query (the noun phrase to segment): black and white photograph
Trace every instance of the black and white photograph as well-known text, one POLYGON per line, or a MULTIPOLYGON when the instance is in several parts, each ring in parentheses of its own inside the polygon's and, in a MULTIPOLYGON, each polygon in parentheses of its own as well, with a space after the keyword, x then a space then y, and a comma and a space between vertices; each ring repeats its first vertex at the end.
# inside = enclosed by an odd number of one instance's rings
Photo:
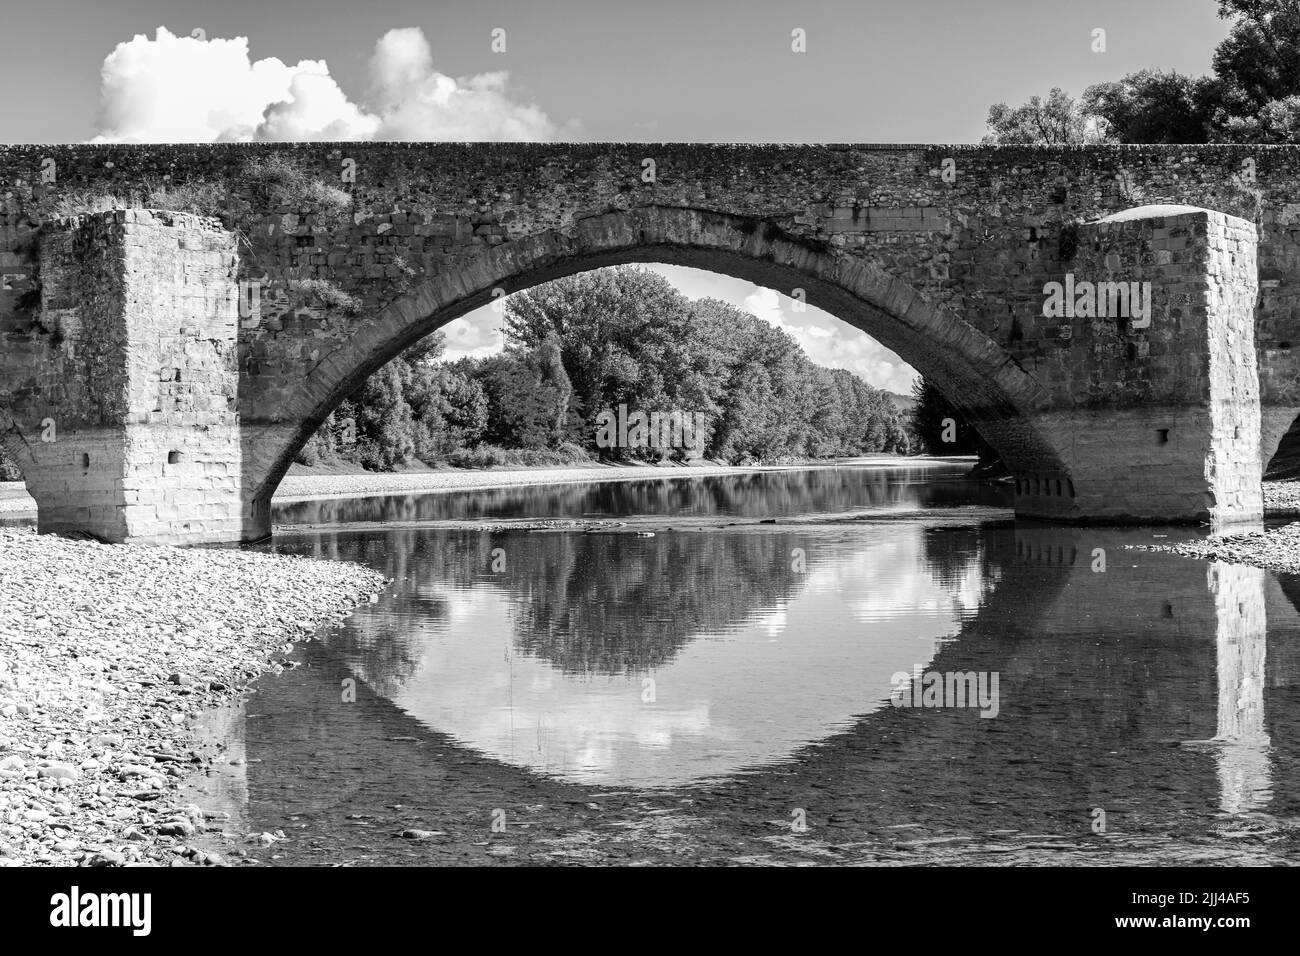
MULTIPOLYGON (((5 924, 91 941, 193 938, 196 897, 298 923, 302 906, 417 912, 435 884, 539 899, 594 869, 618 869, 607 889, 633 900, 667 889, 726 898, 735 877, 684 871, 768 868, 782 906, 842 877, 799 870, 874 869, 841 885, 875 914, 923 932, 939 897, 977 908, 1008 943, 1039 918, 1059 937, 1242 939, 1280 925, 1276 873, 1300 863, 1300 0, 373 0, 369 1, 11 0, 0 13, 0 906, 5 924), (672 884, 632 883, 631 868, 675 871, 672 884)), ((526 920, 502 902, 488 921, 526 920)))

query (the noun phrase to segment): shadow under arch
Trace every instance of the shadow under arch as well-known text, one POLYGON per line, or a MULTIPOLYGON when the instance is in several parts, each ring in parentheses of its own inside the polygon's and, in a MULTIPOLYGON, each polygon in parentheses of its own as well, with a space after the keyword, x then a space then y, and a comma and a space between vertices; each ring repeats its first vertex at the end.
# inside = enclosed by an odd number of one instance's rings
POLYGON ((9 460, 24 478, 33 461, 33 456, 27 439, 9 412, 0 404, 0 453, 9 460))
POLYGON ((925 299, 902 279, 828 244, 812 244, 793 238, 773 222, 693 208, 646 206, 579 219, 569 228, 547 231, 492 247, 464 267, 447 269, 384 307, 341 346, 320 359, 305 375, 301 386, 271 408, 246 400, 245 442, 262 446, 244 460, 262 472, 245 475, 253 490, 253 509, 269 511, 270 498, 298 451, 335 407, 387 362, 436 329, 492 301, 493 289, 513 292, 579 272, 618 264, 656 262, 696 267, 783 290, 805 289, 807 299, 893 350, 939 388, 1012 467, 1027 471, 1066 471, 1058 455, 1026 415, 1047 405, 1047 393, 1003 348, 950 311, 925 299))

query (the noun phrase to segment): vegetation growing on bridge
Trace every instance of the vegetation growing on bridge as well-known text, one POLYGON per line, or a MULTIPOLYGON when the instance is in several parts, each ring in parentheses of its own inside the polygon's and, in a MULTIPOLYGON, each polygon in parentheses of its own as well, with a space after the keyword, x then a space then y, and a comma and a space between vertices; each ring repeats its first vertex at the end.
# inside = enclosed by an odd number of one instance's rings
POLYGON ((311 210, 324 225, 333 225, 350 215, 353 197, 347 191, 314 178, 291 160, 281 155, 253 157, 232 178, 216 180, 197 178, 181 182, 144 179, 142 186, 125 193, 97 188, 59 190, 51 194, 48 204, 35 211, 39 219, 62 218, 126 208, 151 208, 219 218, 227 225, 236 228, 246 226, 244 214, 249 207, 296 212, 311 210))
POLYGON ((358 298, 341 289, 333 283, 323 278, 289 280, 288 284, 291 291, 304 299, 309 300, 328 309, 335 310, 347 315, 356 315, 360 313, 362 306, 358 298))

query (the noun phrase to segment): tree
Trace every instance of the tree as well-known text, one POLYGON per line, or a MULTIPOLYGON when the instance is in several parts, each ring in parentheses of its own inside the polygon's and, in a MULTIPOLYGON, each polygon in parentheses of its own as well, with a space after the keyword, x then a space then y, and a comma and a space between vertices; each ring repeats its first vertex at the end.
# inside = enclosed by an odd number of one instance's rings
POLYGON ((488 426, 488 399, 481 382, 446 364, 417 364, 412 370, 407 396, 415 423, 414 439, 415 457, 423 461, 441 460, 462 449, 473 447, 479 443, 488 426))
POLYGON ((693 406, 705 400, 707 370, 699 366, 709 363, 691 314, 691 303, 661 275, 639 266, 621 266, 583 273, 553 281, 511 296, 506 303, 506 337, 511 346, 525 350, 537 348, 554 336, 573 391, 573 437, 593 436, 600 411, 626 404, 630 410, 693 406))
POLYGON ((1027 105, 1013 109, 999 103, 990 109, 988 121, 992 132, 984 142, 1065 144, 1106 140, 1123 143, 1300 143, 1300 4, 1292 0, 1219 0, 1219 16, 1233 21, 1229 34, 1214 51, 1212 75, 1198 78, 1150 69, 1128 74, 1120 80, 1089 86, 1078 104, 1055 88, 1046 102, 1033 97, 1027 105))
POLYGON ((964 415, 933 385, 923 380, 918 380, 914 385, 913 429, 927 453, 934 455, 960 455, 977 454, 982 463, 995 460, 998 456, 994 450, 965 419, 964 415), (951 436, 953 441, 945 441, 945 436, 951 436))
POLYGON ((1079 103, 1058 88, 1052 88, 1046 101, 1034 94, 1027 103, 1013 108, 1004 103, 997 103, 990 107, 986 123, 991 132, 984 136, 982 142, 997 145, 1022 144, 1065 145, 1104 143, 1108 141, 1104 125, 1098 122, 1096 117, 1085 112, 1079 103))
POLYGON ((1173 71, 1143 70, 1127 75, 1118 81, 1096 84, 1088 87, 1080 100, 1083 114, 1096 118, 1105 127, 1109 138, 1121 143, 1199 143, 1207 141, 1217 84, 1211 78, 1193 78, 1173 71))
POLYGON ((1219 17, 1235 20, 1229 34, 1215 50, 1213 68, 1217 82, 1217 103, 1211 123, 1211 140, 1218 142, 1296 143, 1300 124, 1295 119, 1300 107, 1294 97, 1300 96, 1300 6, 1291 0, 1220 0, 1219 17))
POLYGON ((569 442, 591 453, 648 459, 695 456, 699 448, 634 447, 611 450, 597 445, 598 415, 624 405, 631 412, 704 419, 703 454, 735 461, 859 455, 868 452, 909 450, 908 432, 889 398, 848 371, 817 368, 789 334, 730 304, 712 299, 688 300, 659 274, 637 267, 613 267, 556 280, 514 295, 507 301, 505 352, 485 359, 441 362, 445 342, 440 335, 429 336, 383 367, 328 418, 298 457, 305 463, 340 456, 382 470, 413 459, 441 460, 484 443, 506 449, 557 450, 569 442))
POLYGON ((359 462, 370 470, 389 470, 410 460, 415 452, 413 414, 404 394, 410 375, 409 365, 399 359, 388 363, 366 381, 356 401, 357 411, 355 422, 359 462))
POLYGON ((477 365, 474 376, 482 387, 487 399, 487 423, 483 436, 486 441, 505 448, 556 449, 566 437, 567 414, 573 390, 562 361, 558 342, 552 337, 545 340, 538 348, 529 350, 515 349, 484 360, 477 365))

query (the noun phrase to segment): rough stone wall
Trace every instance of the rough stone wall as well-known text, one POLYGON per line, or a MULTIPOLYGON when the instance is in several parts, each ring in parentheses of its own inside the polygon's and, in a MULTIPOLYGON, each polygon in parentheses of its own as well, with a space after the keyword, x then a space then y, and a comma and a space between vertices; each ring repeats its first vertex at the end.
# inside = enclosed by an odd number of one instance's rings
MULTIPOLYGON (((1065 465, 1065 475, 1017 474, 1017 513, 1041 517, 1098 520, 1204 520, 1220 524, 1258 522, 1262 516, 1258 378, 1253 335, 1256 292, 1255 228, 1244 220, 1202 210, 1167 213, 1157 206, 1081 226, 1074 270, 1069 277, 1074 290, 1106 288, 1100 283, 1123 283, 1131 291, 1150 290, 1145 309, 1109 300, 1105 314, 1053 318, 1071 349, 1059 357, 1057 374, 1076 384, 1075 404, 1035 416, 1042 432, 1054 442, 1065 465)), ((1101 313, 1101 294, 1092 312, 1101 313)))
MULTIPOLYGON (((1212 515, 1217 522, 1253 522, 1263 517, 1261 474, 1268 461, 1262 458, 1260 392, 1255 343, 1255 303, 1258 295, 1257 234, 1253 225, 1233 217, 1211 215, 1207 223, 1206 276, 1208 283, 1205 299, 1210 396, 1209 400, 1211 447, 1205 463, 1205 477, 1214 496, 1212 515)), ((1201 307, 1193 300, 1193 313, 1201 307)))
POLYGON ((239 539, 245 528, 238 415, 234 237, 216 223, 187 215, 120 210, 51 223, 41 236, 42 305, 30 336, 40 340, 39 360, 17 369, 6 359, 7 381, 21 397, 15 407, 24 420, 44 422, 44 427, 20 431, 24 471, 37 505, 40 531, 83 531, 101 539, 191 543, 239 539))
MULTIPOLYGON (((224 222, 243 233, 238 278, 258 285, 261 305, 239 323, 239 392, 244 480, 256 486, 250 521, 265 521, 271 493, 294 450, 335 402, 403 347, 493 297, 570 272, 623 261, 658 260, 697 266, 752 279, 827 309, 891 347, 949 394, 1017 469, 1054 482, 1070 472, 1054 441, 1037 423, 1045 412, 1075 414, 1091 373, 1075 367, 1077 351, 1041 313, 1043 285, 1075 269, 1080 225, 1144 203, 1182 203, 1235 215, 1255 224, 1260 236, 1255 337, 1265 421, 1264 459, 1300 407, 1300 147, 1184 147, 740 146, 689 144, 319 144, 280 145, 0 147, 0 351, 37 360, 41 347, 29 331, 32 293, 41 287, 34 235, 59 198, 83 189, 129 196, 151 183, 217 182, 225 188, 224 222), (337 216, 319 203, 286 203, 247 173, 251 160, 283 157, 308 176, 351 194, 350 215, 337 216), (356 301, 351 309, 301 293, 302 280, 326 280, 356 301)), ((0 409, 14 400, 7 376, 0 376, 0 409)), ((28 432, 35 423, 10 412, 28 432)))
MULTIPOLYGON (((1296 309, 1300 307, 1300 283, 1293 279, 1300 259, 1300 149, 1288 147, 1191 147, 733 146, 677 144, 328 144, 285 145, 0 147, 0 189, 5 194, 0 249, 4 272, 30 278, 30 262, 13 252, 39 220, 41 204, 73 189, 101 188, 126 196, 150 181, 229 180, 236 197, 234 210, 259 255, 245 273, 270 280, 266 319, 288 323, 245 329, 250 360, 297 361, 302 346, 327 347, 354 333, 407 285, 450 270, 470 269, 485 250, 606 214, 649 206, 707 210, 758 220, 806 244, 865 258, 987 334, 1031 372, 1059 347, 1051 332, 1034 322, 1042 283, 1068 268, 1071 227, 1137 205, 1172 201, 1223 211, 1258 223, 1263 238, 1260 348, 1266 352, 1266 404, 1283 393, 1296 399, 1296 309), (354 221, 334 224, 317 209, 271 206, 263 190, 239 177, 251 156, 283 155, 315 177, 354 194, 354 221), (355 317, 304 308, 283 286, 289 278, 327 278, 361 297, 363 310, 355 317), (42 161, 53 160, 57 182, 41 184, 42 161), (655 161, 655 182, 642 181, 646 158, 655 161)), ((10 280, 20 294, 26 279, 10 280)))

